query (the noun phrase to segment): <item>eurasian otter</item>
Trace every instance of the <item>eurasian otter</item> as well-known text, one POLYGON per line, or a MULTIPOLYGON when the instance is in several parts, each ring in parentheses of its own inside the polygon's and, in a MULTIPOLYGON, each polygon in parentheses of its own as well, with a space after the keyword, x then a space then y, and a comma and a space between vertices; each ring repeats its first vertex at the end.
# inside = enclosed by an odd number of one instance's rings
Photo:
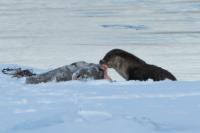
POLYGON ((177 79, 171 73, 164 69, 160 67, 154 65, 148 64, 146 62, 132 54, 120 49, 114 49, 110 51, 109 51, 100 62, 101 66, 103 64, 108 66, 110 68, 114 68, 121 76, 127 80, 136 80, 145 81, 149 79, 151 79, 154 81, 158 81, 167 79, 175 81, 177 79))

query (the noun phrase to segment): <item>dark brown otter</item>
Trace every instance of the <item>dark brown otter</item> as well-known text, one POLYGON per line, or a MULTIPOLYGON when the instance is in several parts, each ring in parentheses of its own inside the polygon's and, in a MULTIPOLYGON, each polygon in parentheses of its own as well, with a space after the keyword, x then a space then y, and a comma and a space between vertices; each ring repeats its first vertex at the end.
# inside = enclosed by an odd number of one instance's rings
POLYGON ((114 68, 121 76, 127 80, 136 80, 145 81, 149 79, 151 79, 154 81, 158 81, 167 79, 175 81, 176 79, 170 72, 160 67, 154 65, 148 64, 146 62, 132 54, 120 49, 113 49, 106 54, 102 60, 100 60, 100 64, 102 64, 106 65, 110 68, 114 68))

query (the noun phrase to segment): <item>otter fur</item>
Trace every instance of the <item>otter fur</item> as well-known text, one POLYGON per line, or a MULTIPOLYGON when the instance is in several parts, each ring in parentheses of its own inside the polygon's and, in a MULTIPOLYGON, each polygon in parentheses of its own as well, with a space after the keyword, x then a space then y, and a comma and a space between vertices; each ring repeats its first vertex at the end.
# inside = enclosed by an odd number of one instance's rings
POLYGON ((108 68, 114 68, 121 76, 127 80, 136 80, 145 81, 149 79, 151 79, 154 81, 158 81, 167 79, 175 81, 176 79, 170 72, 162 68, 155 65, 147 64, 146 62, 132 54, 120 49, 114 49, 110 51, 109 51, 100 62, 101 66, 103 64, 108 66, 108 68))

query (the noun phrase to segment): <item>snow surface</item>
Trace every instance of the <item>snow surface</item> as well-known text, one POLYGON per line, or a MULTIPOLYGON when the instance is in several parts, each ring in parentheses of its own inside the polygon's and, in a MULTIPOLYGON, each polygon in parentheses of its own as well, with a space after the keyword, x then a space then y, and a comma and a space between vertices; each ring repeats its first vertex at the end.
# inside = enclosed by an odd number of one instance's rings
MULTIPOLYGON (((150 81, 146 82, 127 81, 110 82, 105 80, 82 82, 84 81, 72 81, 56 83, 44 83, 36 85, 29 85, 25 84, 25 79, 16 79, 6 75, 0 74, 0 109, 1 107, 0 116, 0 133, 43 133, 41 132, 53 133, 57 132, 62 133, 70 132, 77 133, 86 133, 90 132, 95 133, 123 133, 121 132, 130 133, 134 132, 141 133, 161 133, 165 132, 174 133, 200 133, 200 81, 179 81, 175 82, 171 81, 155 82, 150 81)), ((9 65, 1 65, 0 68, 6 67, 9 65)))
POLYGON ((0 69, 9 66, 26 66, 30 67, 36 72, 42 72, 78 61, 83 61, 96 63, 111 49, 116 48, 120 48, 128 51, 143 59, 147 62, 163 67, 173 73, 179 81, 175 82, 168 81, 158 82, 137 82, 133 81, 127 82, 122 79, 115 71, 111 70, 109 74, 118 82, 100 81, 92 81, 86 82, 74 81, 33 85, 27 85, 24 83, 25 79, 18 79, 0 74, 0 133, 113 133, 200 133, 200 53, 200 14, 200 1, 196 0, 0 0, 0 69))

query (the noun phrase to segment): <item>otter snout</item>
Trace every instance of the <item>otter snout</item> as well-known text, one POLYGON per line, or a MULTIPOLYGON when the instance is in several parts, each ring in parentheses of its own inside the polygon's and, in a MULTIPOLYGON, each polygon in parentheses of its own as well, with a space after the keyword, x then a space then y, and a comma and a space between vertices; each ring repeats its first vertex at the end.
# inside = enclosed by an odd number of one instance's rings
POLYGON ((99 63, 100 65, 105 64, 107 63, 103 60, 100 60, 99 63))

